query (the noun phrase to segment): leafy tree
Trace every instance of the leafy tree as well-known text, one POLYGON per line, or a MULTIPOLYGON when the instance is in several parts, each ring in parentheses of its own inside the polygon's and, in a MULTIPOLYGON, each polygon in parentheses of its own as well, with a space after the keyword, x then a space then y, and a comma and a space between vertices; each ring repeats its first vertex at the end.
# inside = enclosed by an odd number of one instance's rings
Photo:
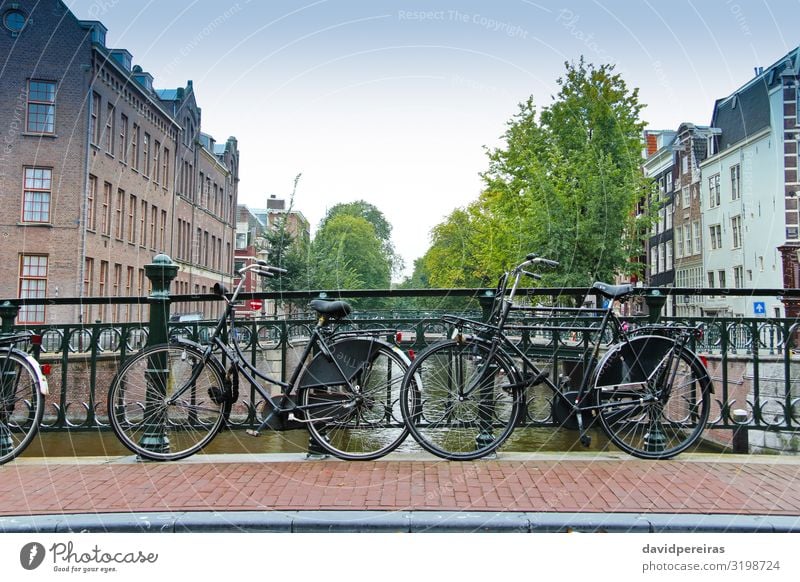
POLYGON ((629 271, 628 258, 640 254, 644 231, 649 225, 649 218, 636 216, 637 203, 651 191, 651 184, 640 172, 643 124, 638 117, 642 109, 636 88, 631 91, 610 64, 596 67, 581 60, 576 64, 566 64, 566 75, 557 81, 561 89, 553 104, 538 113, 531 97, 519 106, 519 110, 507 124, 504 146, 489 152, 489 168, 483 175, 486 187, 476 202, 456 211, 432 231, 432 245, 424 259, 430 283, 435 286, 491 284, 499 273, 532 251, 560 261, 562 266, 546 276, 545 285, 585 286, 598 279, 611 280, 616 273, 629 271))
POLYGON ((392 272, 397 273, 403 269, 403 262, 401 258, 396 252, 391 240, 392 226, 385 216, 376 206, 362 200, 337 204, 330 208, 318 229, 323 230, 329 221, 339 216, 344 215, 363 218, 372 225, 379 240, 384 254, 391 264, 392 272))
POLYGON ((311 263, 314 267, 310 277, 317 288, 384 289, 389 288, 391 264, 383 252, 381 243, 372 224, 362 217, 345 214, 340 214, 326 219, 316 234, 312 246, 312 259, 311 263))

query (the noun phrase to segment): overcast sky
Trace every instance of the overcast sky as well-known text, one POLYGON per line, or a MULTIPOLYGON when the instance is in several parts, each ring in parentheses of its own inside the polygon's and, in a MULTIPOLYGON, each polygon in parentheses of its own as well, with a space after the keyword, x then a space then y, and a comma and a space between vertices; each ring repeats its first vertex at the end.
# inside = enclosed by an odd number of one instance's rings
POLYGON ((752 77, 755 66, 768 66, 800 43, 797 22, 800 0, 760 1, 735 0, 605 1, 389 1, 359 2, 344 0, 293 1, 143 0, 66 0, 78 18, 100 20, 108 27, 107 46, 128 49, 142 68, 154 75, 156 88, 175 88, 192 79, 203 116, 203 130, 221 141, 232 135, 238 138, 242 157, 239 202, 261 208, 270 194, 289 196, 295 175, 302 172, 295 204, 315 227, 331 205, 363 198, 378 207, 392 224, 394 243, 409 269, 428 247, 430 229, 453 210, 477 198, 482 186, 479 173, 487 168, 484 146, 495 147, 518 103, 532 95, 538 106, 550 104, 566 62, 584 57, 594 63, 614 63, 631 87, 639 87, 646 122, 655 129, 675 129, 682 121, 709 124, 714 100, 727 95, 752 77))

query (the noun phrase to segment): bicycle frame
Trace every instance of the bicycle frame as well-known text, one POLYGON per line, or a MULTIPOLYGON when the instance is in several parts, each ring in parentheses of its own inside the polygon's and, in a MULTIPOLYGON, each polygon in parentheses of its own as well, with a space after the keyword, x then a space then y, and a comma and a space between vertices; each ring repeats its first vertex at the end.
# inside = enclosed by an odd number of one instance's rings
MULTIPOLYGON (((327 330, 328 319, 324 316, 320 316, 316 324, 311 330, 311 335, 288 382, 281 381, 262 372, 248 361, 235 340, 232 345, 226 341, 227 331, 235 329, 235 304, 244 282, 243 276, 230 298, 220 293, 221 298, 226 302, 225 311, 218 321, 207 345, 203 350, 202 359, 204 365, 197 366, 185 384, 174 392, 166 403, 173 404, 179 401, 182 395, 189 391, 200 375, 206 362, 211 359, 221 359, 230 363, 223 367, 231 380, 233 374, 241 374, 268 405, 270 409, 270 413, 255 432, 259 431, 269 424, 273 417, 290 414, 296 411, 304 412, 329 406, 327 403, 311 404, 304 406, 296 404, 290 397, 301 375, 306 369, 305 363, 316 349, 320 350, 339 373, 348 390, 354 391, 354 387, 341 365, 333 355, 328 342, 350 336, 373 336, 386 330, 367 330, 332 332, 327 330), (280 402, 269 393, 262 382, 277 386, 281 389, 280 402), (220 358, 215 354, 216 349, 222 354, 220 358)), ((185 343, 197 347, 195 343, 179 338, 176 343, 185 343)), ((259 273, 258 265, 252 265, 254 272, 259 273)))
MULTIPOLYGON (((520 359, 525 367, 540 370, 532 359, 507 337, 506 330, 560 332, 597 333, 597 338, 590 353, 585 353, 583 374, 577 392, 566 390, 560 383, 555 383, 546 375, 541 374, 536 377, 536 384, 543 383, 574 413, 599 411, 604 409, 634 407, 656 399, 651 394, 635 402, 593 403, 589 397, 592 389, 591 380, 596 372, 604 333, 610 328, 618 339, 614 345, 630 343, 630 335, 614 311, 613 300, 609 300, 608 306, 603 308, 581 307, 532 307, 515 305, 514 301, 522 275, 540 277, 524 270, 525 266, 536 263, 538 259, 530 258, 500 278, 495 294, 495 302, 489 324, 456 317, 444 318, 459 327, 463 326, 479 328, 478 337, 490 343, 489 361, 499 351, 520 359), (506 325, 512 311, 523 311, 539 316, 552 318, 558 315, 601 317, 599 327, 573 326, 565 327, 542 325, 506 325), (509 278, 513 278, 510 293, 508 287, 509 278)), ((658 365, 655 369, 667 369, 674 375, 671 364, 675 357, 680 357, 688 340, 688 334, 683 333, 680 341, 676 341, 677 350, 668 350, 664 357, 669 359, 665 367, 658 365)), ((462 392, 467 396, 482 385, 485 378, 480 377, 462 392)), ((645 374, 641 362, 637 359, 635 364, 645 377, 649 385, 656 379, 645 374)), ((582 421, 580 414, 577 416, 580 430, 582 421)), ((527 387, 528 382, 523 382, 522 387, 527 387)), ((584 343, 588 348, 588 337, 584 343)), ((547 264, 553 262, 541 260, 547 264)))

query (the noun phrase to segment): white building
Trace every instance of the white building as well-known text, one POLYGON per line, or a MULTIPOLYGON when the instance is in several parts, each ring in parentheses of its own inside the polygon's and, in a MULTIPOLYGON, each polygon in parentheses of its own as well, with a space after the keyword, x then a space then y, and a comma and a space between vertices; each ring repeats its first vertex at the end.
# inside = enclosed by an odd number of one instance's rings
MULTIPOLYGON (((709 155, 701 164, 701 198, 703 217, 703 236, 705 287, 724 289, 749 288, 780 288, 784 286, 781 254, 778 249, 787 239, 785 211, 784 162, 784 94, 780 73, 784 67, 784 58, 758 75, 731 95, 716 102, 711 125, 720 132, 709 139, 709 155)), ((704 316, 784 316, 783 304, 778 297, 731 297, 722 295, 705 300, 704 316)))

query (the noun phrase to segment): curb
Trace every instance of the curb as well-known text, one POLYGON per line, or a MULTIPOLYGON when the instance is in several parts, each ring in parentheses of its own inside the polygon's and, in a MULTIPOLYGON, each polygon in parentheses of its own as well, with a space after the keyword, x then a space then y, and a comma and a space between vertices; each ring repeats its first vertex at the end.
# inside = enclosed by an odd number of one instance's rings
POLYGON ((404 533, 423 532, 456 533, 482 532, 487 533, 631 532, 640 533, 781 533, 800 532, 800 516, 775 516, 671 514, 532 513, 520 512, 360 511, 274 511, 76 514, 0 517, 0 533, 119 533, 154 532, 168 533, 219 532, 310 533, 314 532, 369 533, 404 533))

